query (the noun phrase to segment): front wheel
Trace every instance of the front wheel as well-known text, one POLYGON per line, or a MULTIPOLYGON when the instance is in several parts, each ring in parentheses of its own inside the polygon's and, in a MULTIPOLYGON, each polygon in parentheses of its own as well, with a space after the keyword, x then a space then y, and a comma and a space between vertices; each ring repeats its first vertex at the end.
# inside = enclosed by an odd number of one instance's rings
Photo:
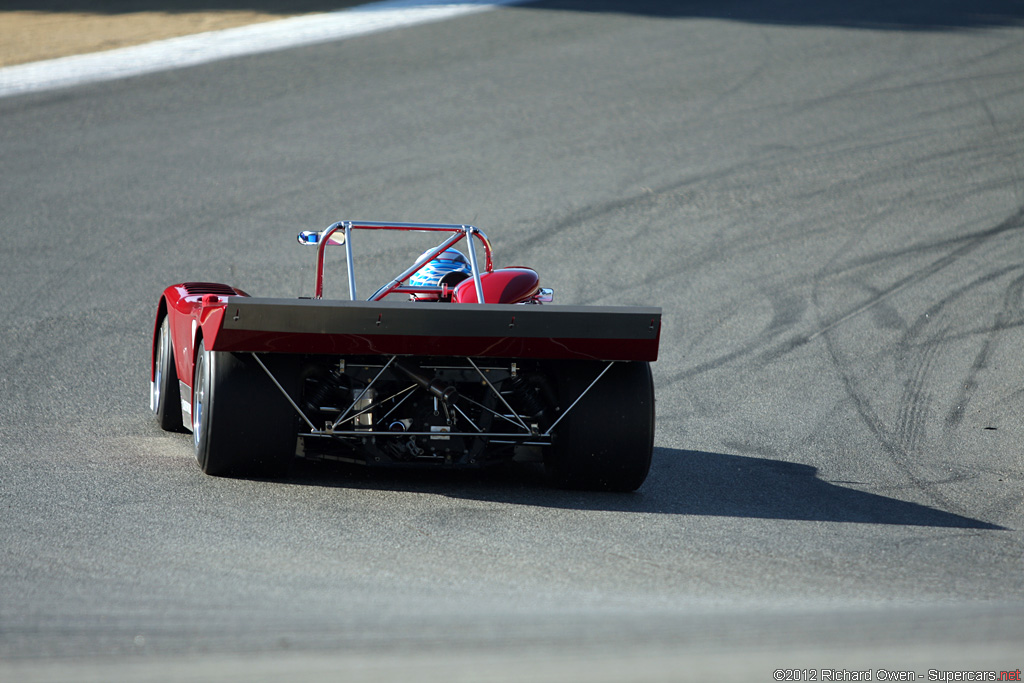
MULTIPOLYGON (((200 340, 194 374, 192 420, 195 457, 201 469, 209 475, 248 476, 274 478, 284 476, 295 452, 297 434, 295 418, 290 404, 251 356, 227 352, 209 351, 200 340)), ((278 358, 266 363, 286 388, 297 382, 298 372, 291 372, 293 363, 287 358, 278 358)))
POLYGON ((168 317, 164 317, 157 333, 153 381, 151 383, 151 407, 161 428, 168 431, 183 431, 180 394, 171 338, 168 317))
MULTIPOLYGON (((556 427, 554 442, 546 451, 545 467, 550 483, 561 488, 627 492, 639 488, 647 477, 652 457, 655 419, 653 381, 648 362, 618 362, 613 364, 577 403, 556 427)), ((567 411, 570 406, 600 373, 605 364, 586 362, 568 363, 557 372, 560 410, 567 411)))

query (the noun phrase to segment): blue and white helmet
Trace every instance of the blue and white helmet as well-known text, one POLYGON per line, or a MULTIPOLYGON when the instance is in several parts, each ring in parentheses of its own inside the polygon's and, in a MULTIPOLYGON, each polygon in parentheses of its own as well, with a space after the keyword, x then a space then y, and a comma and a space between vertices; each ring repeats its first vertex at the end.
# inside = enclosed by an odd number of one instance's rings
MULTIPOLYGON (((442 278, 451 273, 462 273, 468 276, 472 274, 470 263, 466 257, 458 250, 450 248, 440 254, 433 260, 410 277, 408 284, 412 286, 440 286, 442 278)), ((431 249, 425 252, 417 259, 416 263, 420 263, 435 250, 431 249)))

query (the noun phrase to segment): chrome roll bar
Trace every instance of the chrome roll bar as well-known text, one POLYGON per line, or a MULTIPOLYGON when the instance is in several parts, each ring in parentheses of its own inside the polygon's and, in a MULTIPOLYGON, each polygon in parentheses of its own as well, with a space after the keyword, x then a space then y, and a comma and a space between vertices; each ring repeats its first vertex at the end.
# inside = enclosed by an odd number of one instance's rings
POLYGON ((314 299, 323 299, 325 248, 329 245, 345 245, 350 300, 356 300, 356 286, 351 241, 352 230, 394 230, 416 232, 444 232, 453 233, 430 252, 429 257, 412 266, 375 292, 368 300, 377 301, 396 291, 410 291, 402 285, 410 277, 447 249, 465 238, 468 243, 468 254, 478 302, 485 303, 481 279, 481 274, 473 242, 474 237, 482 243, 485 255, 484 272, 493 272, 492 246, 488 237, 476 227, 469 225, 419 223, 401 223, 366 221, 338 221, 322 231, 305 231, 298 234, 300 244, 317 246, 317 260, 314 299), (344 236, 340 242, 335 234, 339 231, 344 231, 344 236))

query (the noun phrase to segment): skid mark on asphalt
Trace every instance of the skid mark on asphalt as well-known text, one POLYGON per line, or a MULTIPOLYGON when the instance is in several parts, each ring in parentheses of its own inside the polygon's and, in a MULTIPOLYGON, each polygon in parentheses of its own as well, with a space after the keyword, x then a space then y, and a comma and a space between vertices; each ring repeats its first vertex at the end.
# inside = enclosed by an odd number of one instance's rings
POLYGON ((978 375, 987 367, 989 359, 998 343, 1001 333, 1023 324, 1021 306, 1024 287, 1024 275, 1014 280, 1007 289, 1002 310, 997 315, 992 327, 984 332, 985 336, 967 376, 961 384, 962 389, 955 399, 954 403, 945 420, 947 428, 955 428, 962 422, 964 414, 978 385, 978 375))
MULTIPOLYGON (((784 333, 792 329, 791 325, 772 325, 767 334, 758 336, 742 346, 663 378, 664 385, 670 385, 693 377, 760 352, 759 360, 766 363, 772 362, 832 332, 846 323, 878 307, 902 292, 931 278, 981 246, 988 240, 1008 232, 1024 228, 1024 206, 1010 217, 993 228, 923 246, 919 245, 855 260, 842 269, 832 270, 827 266, 816 277, 819 281, 826 272, 833 277, 857 268, 877 264, 884 261, 897 261, 904 257, 959 245, 956 249, 898 280, 888 287, 877 290, 863 301, 822 321, 813 330, 784 337, 784 333)), ((982 279, 986 282, 1000 277, 1017 266, 992 273, 982 279)))
POLYGON ((834 329, 872 309, 897 294, 932 277, 983 245, 987 240, 1013 230, 1024 228, 1024 206, 1010 217, 993 228, 923 246, 918 245, 883 254, 857 259, 843 269, 828 274, 834 276, 859 267, 876 264, 883 261, 894 261, 903 257, 941 249, 951 245, 960 244, 955 250, 898 280, 890 286, 880 290, 858 305, 827 320, 816 329, 805 337, 794 337, 786 346, 769 352, 769 357, 778 355, 827 334, 834 329))
MULTIPOLYGON (((838 340, 832 332, 841 324, 907 287, 925 281, 980 247, 992 238, 1024 226, 1024 208, 1020 208, 1009 218, 991 228, 946 243, 961 245, 950 253, 903 278, 862 305, 835 321, 822 326, 812 337, 822 337, 845 392, 851 398, 858 414, 890 460, 913 486, 945 509, 962 511, 960 507, 936 489, 939 485, 957 480, 955 476, 947 482, 931 480, 918 472, 915 459, 916 451, 924 437, 924 425, 930 400, 926 391, 927 381, 938 350, 948 335, 948 329, 944 329, 923 344, 915 347, 912 343, 942 310, 974 288, 991 282, 1018 268, 1014 266, 987 273, 968 284, 948 294, 922 314, 899 342, 894 352, 898 356, 912 356, 913 348, 923 348, 924 352, 912 365, 894 428, 890 429, 873 404, 872 395, 858 381, 852 359, 845 358, 838 345, 838 340)), ((877 262, 889 259, 892 255, 883 255, 877 262)))
POLYGON ((939 343, 927 343, 923 352, 913 365, 910 378, 905 382, 904 392, 899 402, 900 407, 897 415, 895 436, 900 452, 913 453, 917 451, 919 444, 923 441, 928 411, 931 401, 931 396, 927 391, 928 381, 940 347, 939 343))

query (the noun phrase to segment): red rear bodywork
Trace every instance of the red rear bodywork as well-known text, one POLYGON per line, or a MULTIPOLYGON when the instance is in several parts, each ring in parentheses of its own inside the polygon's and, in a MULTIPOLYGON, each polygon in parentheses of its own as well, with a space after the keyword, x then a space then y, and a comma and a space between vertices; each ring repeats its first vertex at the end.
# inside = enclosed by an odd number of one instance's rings
MULTIPOLYGON (((355 355, 378 354, 605 360, 656 361, 660 336, 661 309, 640 307, 550 306, 507 304, 459 305, 455 304, 381 301, 371 302, 253 298, 234 288, 206 283, 187 283, 166 288, 160 309, 169 315, 178 377, 190 386, 197 340, 202 336, 208 349, 222 351, 355 355)), ((522 294, 523 268, 509 278, 497 278, 492 281, 522 294)))

